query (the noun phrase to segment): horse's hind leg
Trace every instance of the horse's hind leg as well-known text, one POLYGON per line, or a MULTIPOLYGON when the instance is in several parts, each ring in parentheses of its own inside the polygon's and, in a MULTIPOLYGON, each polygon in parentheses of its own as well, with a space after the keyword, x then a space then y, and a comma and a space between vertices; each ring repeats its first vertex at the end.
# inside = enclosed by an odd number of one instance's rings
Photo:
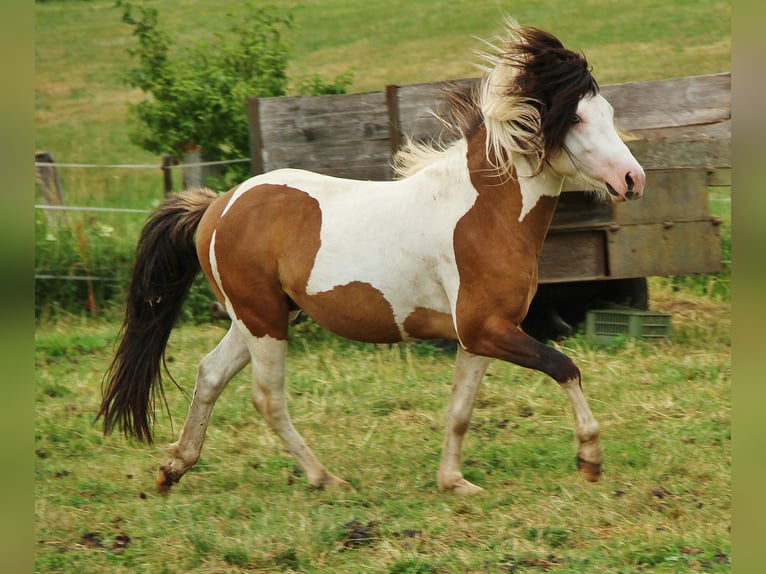
POLYGON ((287 341, 265 336, 250 340, 249 344, 252 360, 253 377, 252 400, 254 405, 297 460, 304 471, 311 486, 318 488, 334 488, 348 485, 345 481, 329 473, 316 457, 292 424, 287 408, 284 385, 285 375, 285 360, 287 341))
POLYGON ((239 329, 233 325, 216 348, 203 358, 198 368, 193 398, 179 440, 168 447, 168 451, 173 457, 159 469, 157 477, 157 486, 160 491, 165 492, 174 484, 198 461, 213 405, 227 384, 250 360, 250 356, 247 345, 239 329))

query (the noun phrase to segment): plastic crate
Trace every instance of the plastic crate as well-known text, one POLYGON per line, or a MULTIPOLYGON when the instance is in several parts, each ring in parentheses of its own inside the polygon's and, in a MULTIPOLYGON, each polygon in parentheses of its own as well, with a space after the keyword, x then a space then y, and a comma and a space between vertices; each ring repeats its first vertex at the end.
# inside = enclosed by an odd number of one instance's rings
POLYGON ((671 333, 671 315, 664 313, 633 309, 604 309, 602 310, 589 310, 586 316, 586 336, 598 343, 607 343, 620 336, 647 339, 670 339, 671 333))

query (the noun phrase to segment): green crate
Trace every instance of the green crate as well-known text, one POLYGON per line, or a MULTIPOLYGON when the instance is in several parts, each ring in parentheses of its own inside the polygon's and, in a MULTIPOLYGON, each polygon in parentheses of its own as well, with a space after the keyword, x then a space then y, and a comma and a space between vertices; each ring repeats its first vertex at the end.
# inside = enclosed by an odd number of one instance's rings
POLYGON ((621 308, 623 309, 613 309, 589 310, 586 316, 586 337, 598 343, 607 343, 620 336, 648 339, 670 339, 671 333, 671 315, 664 313, 642 310, 621 308))

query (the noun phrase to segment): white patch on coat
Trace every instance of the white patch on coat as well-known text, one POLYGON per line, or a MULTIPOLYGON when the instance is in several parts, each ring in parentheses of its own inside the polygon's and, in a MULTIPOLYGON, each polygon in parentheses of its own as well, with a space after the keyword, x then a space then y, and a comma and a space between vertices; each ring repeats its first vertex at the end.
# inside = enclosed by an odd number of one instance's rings
POLYGON ((563 177, 557 175, 549 169, 545 169, 538 175, 531 177, 533 169, 529 161, 526 161, 522 158, 518 158, 515 163, 518 180, 521 192, 522 203, 518 221, 522 222, 526 216, 537 204, 542 196, 556 197, 560 194, 563 184, 563 177))
POLYGON ((245 324, 237 315, 226 292, 225 292, 217 265, 217 260, 215 252, 216 230, 214 230, 211 237, 208 254, 212 277, 224 298, 224 306, 232 322, 237 324, 243 334, 253 335, 249 330, 245 324))

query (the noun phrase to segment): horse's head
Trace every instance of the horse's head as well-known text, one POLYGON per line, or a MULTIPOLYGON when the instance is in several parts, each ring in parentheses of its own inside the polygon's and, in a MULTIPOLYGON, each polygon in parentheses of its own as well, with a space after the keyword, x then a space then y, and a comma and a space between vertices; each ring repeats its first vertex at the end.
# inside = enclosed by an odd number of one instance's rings
POLYGON ((579 101, 575 113, 570 119, 571 125, 564 139, 561 153, 551 159, 550 164, 558 173, 577 179, 599 191, 607 191, 614 201, 637 199, 642 195, 645 181, 645 174, 643 169, 620 138, 614 126, 614 112, 612 107, 602 95, 585 96, 579 101))
POLYGON ((562 176, 574 178, 597 190, 607 192, 616 202, 641 197, 645 180, 644 171, 620 138, 614 125, 612 107, 601 95, 584 56, 564 48, 560 41, 551 34, 535 28, 518 26, 515 22, 509 20, 508 29, 511 39, 499 48, 497 54, 485 56, 493 65, 482 85, 481 106, 487 129, 487 147, 498 160, 498 168, 510 174, 515 157, 522 156, 532 167, 531 176, 538 175, 547 167, 562 176))

